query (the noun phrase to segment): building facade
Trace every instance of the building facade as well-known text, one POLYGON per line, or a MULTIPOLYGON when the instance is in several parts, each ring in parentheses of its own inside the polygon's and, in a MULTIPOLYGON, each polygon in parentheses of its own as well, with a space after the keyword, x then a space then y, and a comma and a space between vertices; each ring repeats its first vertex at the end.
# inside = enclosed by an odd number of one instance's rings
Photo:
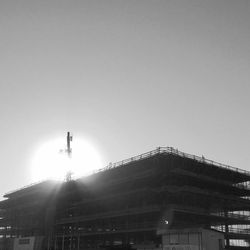
MULTIPOLYGON (((249 172, 211 161, 204 158, 184 153, 172 148, 157 148, 157 149, 108 166, 90 176, 61 183, 48 181, 15 191, 5 195, 6 200, 0 202, 1 216, 0 222, 1 250, 10 250, 14 248, 14 240, 34 237, 39 243, 32 245, 34 249, 68 250, 117 249, 173 249, 178 245, 179 249, 205 249, 202 244, 209 244, 197 239, 198 243, 194 243, 193 238, 194 231, 203 235, 213 235, 215 243, 220 249, 249 249, 250 231, 250 203, 249 172), (184 234, 174 234, 167 245, 165 239, 173 230, 181 232, 185 231, 185 236, 176 237, 184 234)), ((202 236, 204 240, 209 237, 202 236)))

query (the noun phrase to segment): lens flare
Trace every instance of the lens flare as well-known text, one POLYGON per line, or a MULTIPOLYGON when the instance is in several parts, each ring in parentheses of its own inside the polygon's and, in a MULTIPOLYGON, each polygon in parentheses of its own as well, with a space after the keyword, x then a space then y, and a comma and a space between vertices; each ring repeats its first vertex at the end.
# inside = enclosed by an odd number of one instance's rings
POLYGON ((72 172, 74 177, 78 177, 90 174, 95 170, 103 167, 101 157, 95 147, 85 140, 74 138, 72 142, 71 141, 72 155, 70 159, 66 152, 66 140, 62 138, 58 138, 50 141, 48 141, 42 144, 35 153, 33 158, 31 162, 31 177, 33 181, 38 181, 46 179, 52 179, 61 180, 65 179, 67 173, 72 172))

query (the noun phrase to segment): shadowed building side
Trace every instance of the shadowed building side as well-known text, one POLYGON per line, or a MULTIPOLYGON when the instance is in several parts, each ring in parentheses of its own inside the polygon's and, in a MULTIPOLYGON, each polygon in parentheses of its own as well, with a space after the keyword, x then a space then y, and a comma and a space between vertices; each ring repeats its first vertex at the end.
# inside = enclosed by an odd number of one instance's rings
POLYGON ((225 244, 226 249, 249 249, 250 223, 249 217, 250 205, 249 172, 234 168, 175 150, 171 148, 158 148, 158 149, 111 165, 90 176, 57 184, 53 183, 50 188, 39 198, 40 190, 48 184, 38 184, 12 193, 6 196, 7 200, 1 202, 0 207, 3 212, 1 223, 2 244, 1 249, 11 249, 11 245, 7 245, 8 238, 12 239, 17 237, 38 236, 43 237, 42 249, 61 250, 98 249, 168 249, 177 245, 194 249, 201 249, 205 243, 208 250, 215 250, 215 244, 209 247, 208 243, 198 240, 201 235, 210 241, 213 234, 218 250, 223 249, 225 244), (167 246, 166 236, 178 231, 183 241, 178 241, 170 238, 167 246), (36 226, 27 219, 33 217, 38 219, 36 226), (191 236, 196 232, 197 246, 191 236))

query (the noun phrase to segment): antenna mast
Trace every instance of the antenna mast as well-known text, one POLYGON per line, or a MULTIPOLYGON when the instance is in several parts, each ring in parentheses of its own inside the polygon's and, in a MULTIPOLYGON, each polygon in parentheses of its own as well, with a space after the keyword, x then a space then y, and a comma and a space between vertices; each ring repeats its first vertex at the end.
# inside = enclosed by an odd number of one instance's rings
MULTIPOLYGON (((70 143, 73 139, 73 136, 69 133, 71 132, 67 132, 67 149, 65 150, 67 154, 69 159, 71 158, 72 154, 72 149, 70 143)), ((66 180, 67 182, 72 180, 72 172, 69 170, 66 175, 66 180)))
POLYGON ((72 150, 70 146, 70 142, 73 140, 73 136, 69 134, 71 133, 69 132, 67 132, 67 147, 66 152, 69 158, 71 158, 72 150))

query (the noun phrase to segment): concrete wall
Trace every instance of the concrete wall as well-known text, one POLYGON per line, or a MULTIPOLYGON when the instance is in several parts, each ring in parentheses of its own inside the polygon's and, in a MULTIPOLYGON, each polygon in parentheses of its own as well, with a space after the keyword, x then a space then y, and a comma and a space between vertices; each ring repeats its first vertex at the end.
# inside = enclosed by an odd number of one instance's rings
POLYGON ((224 235, 221 233, 212 230, 198 229, 187 229, 181 230, 166 230, 164 234, 162 236, 162 240, 163 250, 223 250, 224 248, 224 235))
POLYGON ((203 230, 203 232, 202 236, 204 248, 207 250, 223 250, 224 248, 224 236, 220 233, 210 230, 203 230))
POLYGON ((14 239, 14 243, 13 250, 41 250, 43 242, 43 237, 41 236, 35 236, 37 237, 32 236, 34 237, 30 237, 16 238, 14 239))

